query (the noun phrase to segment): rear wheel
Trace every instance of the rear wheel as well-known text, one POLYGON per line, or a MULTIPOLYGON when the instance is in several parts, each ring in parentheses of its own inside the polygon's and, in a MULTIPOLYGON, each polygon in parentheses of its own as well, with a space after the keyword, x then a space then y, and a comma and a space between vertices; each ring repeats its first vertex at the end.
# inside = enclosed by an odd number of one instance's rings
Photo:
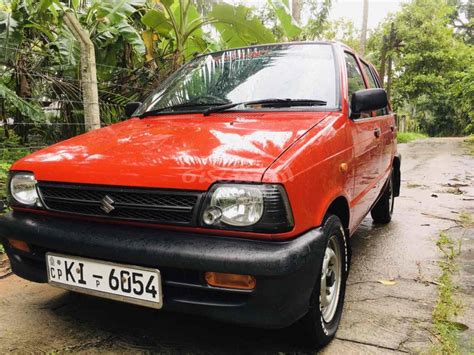
POLYGON ((326 242, 325 252, 321 261, 320 275, 318 275, 317 280, 312 293, 309 310, 306 316, 302 320, 302 324, 307 335, 306 339, 313 345, 321 347, 329 343, 335 335, 341 318, 343 306, 348 268, 348 255, 344 229, 340 220, 337 216, 331 215, 326 219, 323 229, 326 242))
POLYGON ((394 207, 394 199, 393 176, 391 172, 389 180, 382 195, 379 200, 371 210, 371 215, 374 222, 380 224, 388 224, 391 220, 394 207))

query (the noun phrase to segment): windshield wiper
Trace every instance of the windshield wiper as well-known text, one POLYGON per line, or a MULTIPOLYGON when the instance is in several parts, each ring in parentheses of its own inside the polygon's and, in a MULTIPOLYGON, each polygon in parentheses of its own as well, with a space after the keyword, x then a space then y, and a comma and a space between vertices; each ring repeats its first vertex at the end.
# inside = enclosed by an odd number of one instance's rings
POLYGON ((146 117, 155 115, 163 113, 168 111, 172 113, 174 109, 189 108, 195 107, 210 106, 221 105, 221 103, 195 103, 197 102, 192 103, 188 102, 189 103, 186 103, 174 105, 169 106, 154 110, 147 111, 138 116, 141 119, 146 117))
POLYGON ((225 104, 217 106, 211 107, 204 112, 204 116, 208 116, 212 113, 221 112, 235 107, 241 105, 262 105, 262 107, 280 107, 303 106, 324 106, 328 103, 322 100, 302 99, 267 99, 251 101, 225 104))

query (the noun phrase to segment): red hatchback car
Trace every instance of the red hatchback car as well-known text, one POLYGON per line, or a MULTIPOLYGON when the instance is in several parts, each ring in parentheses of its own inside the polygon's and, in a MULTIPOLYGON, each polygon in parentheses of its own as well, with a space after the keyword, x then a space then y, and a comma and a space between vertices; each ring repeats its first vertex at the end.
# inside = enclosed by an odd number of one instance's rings
POLYGON ((299 321, 314 344, 325 345, 334 336, 341 318, 350 257, 350 237, 369 211, 376 223, 390 223, 394 200, 400 190, 400 157, 397 153, 395 123, 387 98, 374 67, 344 45, 333 42, 309 42, 255 46, 202 55, 185 64, 142 103, 131 103, 125 108, 132 118, 123 122, 70 139, 34 153, 16 162, 10 170, 9 195, 13 212, 0 218, 0 235, 16 274, 31 281, 44 282, 70 290, 145 306, 191 313, 256 327, 281 328, 299 321))

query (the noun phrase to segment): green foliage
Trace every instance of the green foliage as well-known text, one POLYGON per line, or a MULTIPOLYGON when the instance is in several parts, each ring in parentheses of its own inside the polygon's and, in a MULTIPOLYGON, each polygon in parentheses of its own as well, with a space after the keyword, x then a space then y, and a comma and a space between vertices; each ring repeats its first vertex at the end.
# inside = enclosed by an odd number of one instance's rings
POLYGON ((336 40, 341 42, 356 50, 360 47, 360 30, 355 26, 353 22, 348 19, 342 18, 340 19, 324 23, 321 27, 319 38, 327 40, 336 40))
POLYGON ((224 42, 230 47, 236 47, 253 44, 266 43, 273 43, 275 40, 270 30, 263 25, 259 18, 251 14, 251 9, 241 5, 234 7, 227 4, 217 4, 211 12, 210 14, 216 21, 215 26, 221 35, 224 42))
POLYGON ((333 0, 302 0, 304 5, 306 5, 306 9, 307 13, 311 14, 307 24, 304 27, 300 37, 301 40, 307 40, 324 39, 323 33, 328 23, 329 12, 333 2, 333 0))
POLYGON ((461 308, 461 304, 454 297, 454 293, 456 287, 452 279, 452 275, 457 269, 455 258, 459 255, 460 250, 460 246, 455 244, 453 240, 445 233, 441 233, 437 243, 439 249, 443 255, 443 259, 438 262, 441 269, 441 275, 437 278, 438 286, 438 299, 432 314, 434 329, 437 334, 437 338, 441 343, 436 345, 432 348, 434 353, 451 354, 459 353, 458 337, 459 335, 459 328, 458 324, 454 322, 454 318, 458 313, 461 308))
POLYGON ((23 148, 20 141, 20 137, 15 134, 12 130, 8 130, 5 134, 5 128, 0 127, 0 163, 5 164, 10 164, 26 155, 30 152, 27 148, 23 148))
POLYGON ((464 143, 469 150, 470 155, 474 156, 474 134, 471 135, 464 139, 464 143))
POLYGON ((29 150, 21 148, 20 141, 19 137, 12 132, 14 131, 9 131, 5 135, 5 129, 0 126, 0 201, 6 199, 6 183, 8 171, 12 163, 17 160, 28 154, 29 150))
POLYGON ((416 140, 426 138, 428 137, 424 134, 411 132, 398 132, 397 135, 397 142, 400 143, 407 143, 416 140))
MULTIPOLYGON (((74 13, 88 33, 95 46, 101 118, 104 125, 119 121, 123 115, 123 106, 128 102, 141 100, 184 62, 199 53, 225 48, 275 42, 277 38, 254 9, 242 5, 233 6, 219 0, 205 1, 177 0, 156 1, 136 0, 109 0, 73 1, 67 2, 55 0, 4 0, 0 5, 0 105, 0 122, 12 118, 15 122, 14 130, 20 137, 23 144, 35 142, 42 146, 83 132, 82 89, 80 70, 80 48, 78 42, 63 23, 62 17, 63 10, 74 13)), ((279 27, 285 30, 288 37, 296 36, 299 31, 288 12, 288 0, 275 1, 273 15, 279 27), (286 5, 284 13, 281 4, 286 5)))
POLYGON ((0 160, 0 201, 4 201, 6 198, 6 185, 8 169, 9 169, 10 165, 9 163, 1 162, 0 160))
POLYGON ((392 58, 393 62, 392 78, 393 84, 391 90, 393 103, 397 111, 406 106, 410 106, 412 110, 410 116, 418 121, 421 129, 430 135, 449 135, 468 134, 473 131, 474 93, 473 75, 474 71, 474 49, 471 44, 465 42, 452 25, 453 18, 456 14, 456 7, 444 0, 414 0, 403 5, 401 11, 391 16, 374 32, 369 40, 369 58, 380 66, 384 45, 387 50, 387 58, 392 58), (392 24, 395 30, 395 38, 392 48, 386 48, 392 24))
POLYGON ((14 91, 10 90, 7 86, 0 82, 0 98, 5 99, 6 102, 11 104, 15 108, 24 115, 30 118, 35 121, 39 120, 44 119, 44 112, 38 107, 23 99, 17 95, 14 91))
POLYGON ((289 6, 288 0, 267 0, 268 4, 274 11, 278 19, 285 36, 287 40, 295 39, 299 36, 302 30, 295 22, 292 16, 289 6))

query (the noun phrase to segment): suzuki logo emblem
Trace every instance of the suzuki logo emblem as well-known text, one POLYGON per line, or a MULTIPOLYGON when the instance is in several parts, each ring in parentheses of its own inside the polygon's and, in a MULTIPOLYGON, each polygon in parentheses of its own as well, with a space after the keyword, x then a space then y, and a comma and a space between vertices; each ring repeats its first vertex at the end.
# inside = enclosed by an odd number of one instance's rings
POLYGON ((113 205, 115 202, 112 198, 107 195, 101 200, 101 204, 100 208, 105 212, 108 214, 114 210, 115 208, 113 205))

